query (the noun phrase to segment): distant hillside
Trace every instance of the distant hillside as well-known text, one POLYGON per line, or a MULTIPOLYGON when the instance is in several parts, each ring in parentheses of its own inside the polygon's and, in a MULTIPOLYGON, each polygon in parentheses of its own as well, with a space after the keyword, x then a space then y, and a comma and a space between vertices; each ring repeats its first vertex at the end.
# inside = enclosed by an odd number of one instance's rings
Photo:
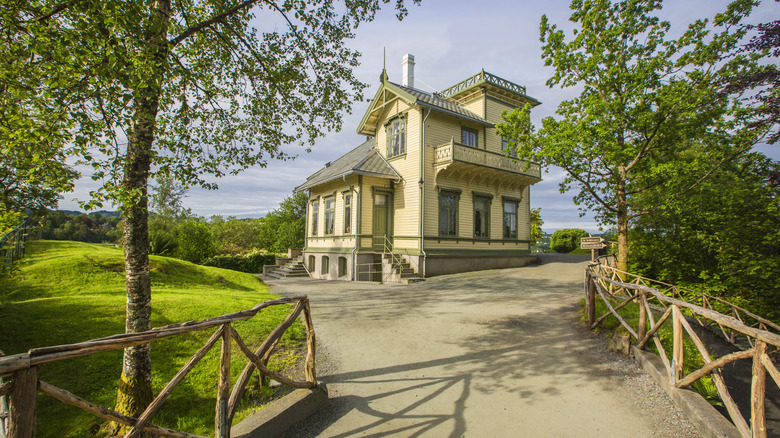
POLYGON ((71 210, 54 210, 54 211, 63 213, 68 215, 72 215, 79 216, 86 213, 87 215, 92 216, 99 215, 105 218, 121 217, 121 212, 117 211, 111 211, 103 210, 85 213, 86 212, 71 210))

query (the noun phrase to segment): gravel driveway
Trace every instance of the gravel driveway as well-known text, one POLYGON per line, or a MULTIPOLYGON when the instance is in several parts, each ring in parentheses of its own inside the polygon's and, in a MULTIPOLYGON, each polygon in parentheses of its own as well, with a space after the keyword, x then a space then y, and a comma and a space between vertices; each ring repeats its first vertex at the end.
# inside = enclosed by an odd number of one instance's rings
POLYGON ((697 437, 697 433, 673 406, 666 395, 633 362, 606 351, 604 341, 579 325, 577 309, 582 295, 585 256, 544 256, 540 265, 443 276, 412 285, 384 285, 300 279, 268 280, 272 292, 287 296, 306 294, 310 297, 318 345, 317 369, 319 379, 328 385, 330 405, 289 431, 288 437, 415 436, 450 437, 697 437))

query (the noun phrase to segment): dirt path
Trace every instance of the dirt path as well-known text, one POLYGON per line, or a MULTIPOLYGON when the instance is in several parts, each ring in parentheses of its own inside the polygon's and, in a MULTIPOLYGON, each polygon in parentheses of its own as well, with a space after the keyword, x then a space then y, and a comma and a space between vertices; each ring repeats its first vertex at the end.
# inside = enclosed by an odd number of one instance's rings
POLYGON ((444 276, 409 286, 299 280, 269 281, 272 292, 288 296, 304 293, 310 296, 318 344, 318 377, 328 385, 332 403, 288 433, 290 437, 411 436, 452 437, 698 437, 665 396, 633 363, 605 351, 603 340, 594 336, 578 324, 577 306, 582 295, 583 257, 559 256, 545 258, 542 264, 528 267, 444 276))

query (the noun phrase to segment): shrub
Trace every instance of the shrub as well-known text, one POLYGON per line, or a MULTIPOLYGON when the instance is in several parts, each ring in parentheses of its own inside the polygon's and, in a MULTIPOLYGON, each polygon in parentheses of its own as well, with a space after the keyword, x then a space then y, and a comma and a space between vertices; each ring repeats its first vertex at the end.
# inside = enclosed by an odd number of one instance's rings
POLYGON ((275 263, 275 255, 262 251, 256 251, 245 255, 219 255, 212 257, 204 262, 203 265, 216 267, 250 273, 262 273, 263 265, 275 263))
POLYGON ((558 253, 568 253, 576 249, 580 246, 580 238, 589 236, 589 233, 581 229, 562 229, 554 232, 551 239, 551 248, 558 253))
POLYGON ((149 235, 150 254, 166 256, 172 256, 175 252, 178 246, 175 236, 162 231, 151 231, 149 235))
POLYGON ((213 256, 216 252, 212 232, 207 224, 196 220, 187 220, 177 227, 176 233, 178 242, 178 248, 177 252, 178 258, 199 264, 213 256))

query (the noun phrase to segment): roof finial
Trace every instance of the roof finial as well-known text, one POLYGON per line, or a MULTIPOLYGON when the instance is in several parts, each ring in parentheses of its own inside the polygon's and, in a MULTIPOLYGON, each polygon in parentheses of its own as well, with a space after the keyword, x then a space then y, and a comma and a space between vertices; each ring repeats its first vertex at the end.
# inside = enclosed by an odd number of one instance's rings
POLYGON ((383 47, 383 68, 382 72, 380 76, 380 81, 383 85, 388 79, 388 76, 386 72, 386 47, 383 47))

